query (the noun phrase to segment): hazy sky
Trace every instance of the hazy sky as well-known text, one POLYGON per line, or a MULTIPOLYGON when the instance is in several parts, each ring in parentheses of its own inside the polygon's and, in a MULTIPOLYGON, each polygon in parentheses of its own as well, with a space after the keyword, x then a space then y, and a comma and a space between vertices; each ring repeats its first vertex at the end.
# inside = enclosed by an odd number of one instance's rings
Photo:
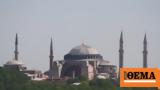
POLYGON ((16 32, 18 33, 19 39, 19 57, 22 62, 30 69, 34 69, 47 70, 49 67, 49 52, 50 38, 53 37, 54 52, 55 60, 64 58, 62 57, 66 54, 74 47, 81 44, 83 42, 97 49, 103 56, 105 60, 109 60, 113 64, 118 65, 118 59, 119 39, 121 30, 123 29, 124 35, 124 65, 128 67, 142 67, 142 55, 144 34, 147 33, 148 45, 148 59, 149 67, 153 67, 160 66, 160 16, 160 0, 0 0, 0 62, 0 66, 1 66, 8 61, 13 59, 14 55, 14 41, 16 32))

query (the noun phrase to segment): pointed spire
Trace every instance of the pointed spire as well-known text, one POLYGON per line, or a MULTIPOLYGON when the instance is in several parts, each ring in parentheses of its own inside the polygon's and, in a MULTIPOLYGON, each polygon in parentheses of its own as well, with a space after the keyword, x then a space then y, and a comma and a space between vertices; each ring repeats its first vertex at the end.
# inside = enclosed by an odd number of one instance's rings
POLYGON ((15 56, 15 60, 18 60, 18 34, 16 32, 15 44, 15 52, 14 50, 15 56))
POLYGON ((15 45, 18 45, 18 34, 16 33, 15 45))
POLYGON ((123 43, 123 32, 121 32, 120 39, 120 43, 123 43))
POLYGON ((49 65, 50 63, 49 70, 49 79, 52 80, 53 80, 53 57, 54 59, 53 52, 53 48, 52 39, 51 37, 50 50, 50 54, 49 59, 50 57, 50 61, 49 65))
POLYGON ((50 49, 50 56, 53 56, 53 48, 52 39, 51 37, 50 49))
POLYGON ((120 68, 123 68, 123 52, 124 54, 123 45, 123 32, 121 31, 119 43, 119 72, 118 77, 120 80, 120 68))
POLYGON ((145 32, 144 40, 144 44, 147 44, 147 39, 146 34, 145 32))
POLYGON ((123 52, 124 54, 123 45, 123 33, 122 31, 120 37, 120 41, 119 46, 120 44, 119 51, 119 68, 122 68, 123 66, 123 52))
POLYGON ((143 66, 145 69, 148 65, 147 60, 147 53, 148 55, 147 46, 147 37, 145 33, 143 44, 143 66))
POLYGON ((53 55, 53 46, 52 39, 51 37, 50 49, 50 57, 49 55, 50 61, 50 69, 52 65, 51 64, 53 61, 54 56, 53 55))

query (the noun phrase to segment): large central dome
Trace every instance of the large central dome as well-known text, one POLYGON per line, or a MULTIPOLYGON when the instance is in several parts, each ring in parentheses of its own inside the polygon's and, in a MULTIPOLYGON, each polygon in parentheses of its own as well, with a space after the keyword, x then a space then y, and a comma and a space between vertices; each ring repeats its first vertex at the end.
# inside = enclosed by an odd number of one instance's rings
POLYGON ((75 60, 90 59, 103 59, 103 58, 98 52, 96 49, 89 46, 83 43, 82 44, 73 48, 72 48, 70 52, 64 56, 64 59, 67 60, 75 60))
POLYGON ((94 54, 99 54, 95 48, 91 48, 91 47, 83 43, 82 44, 73 48, 69 53, 69 54, 74 55, 81 55, 94 54))

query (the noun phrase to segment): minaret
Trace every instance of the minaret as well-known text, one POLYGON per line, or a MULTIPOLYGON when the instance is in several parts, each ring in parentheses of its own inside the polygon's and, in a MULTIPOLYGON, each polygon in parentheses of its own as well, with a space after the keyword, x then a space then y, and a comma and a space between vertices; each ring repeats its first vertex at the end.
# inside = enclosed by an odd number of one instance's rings
POLYGON ((119 54, 119 68, 122 68, 123 66, 123 52, 124 54, 123 45, 123 33, 122 31, 120 37, 120 41, 119 54))
POLYGON ((148 67, 147 62, 147 53, 148 55, 147 46, 147 38, 145 33, 143 44, 143 68, 147 68, 148 67))
POLYGON ((49 70, 50 76, 49 77, 51 81, 53 78, 53 60, 54 56, 53 55, 53 50, 52 39, 51 37, 50 50, 50 57, 49 55, 50 61, 50 65, 49 70))
POLYGON ((18 34, 16 32, 15 44, 15 52, 14 50, 15 56, 15 60, 19 61, 18 60, 18 52, 19 54, 18 49, 18 34))

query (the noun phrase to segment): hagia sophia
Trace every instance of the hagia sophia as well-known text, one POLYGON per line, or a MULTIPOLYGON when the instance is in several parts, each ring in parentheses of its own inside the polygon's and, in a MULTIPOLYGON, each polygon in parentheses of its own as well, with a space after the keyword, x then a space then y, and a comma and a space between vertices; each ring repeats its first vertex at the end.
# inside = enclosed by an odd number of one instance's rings
MULTIPOLYGON (((49 63, 49 70, 43 73, 39 70, 28 70, 26 66, 21 62, 19 61, 18 56, 19 52, 18 51, 18 36, 16 33, 15 44, 15 50, 14 52, 15 56, 13 60, 7 61, 4 65, 5 68, 14 69, 18 70, 24 73, 25 74, 32 80, 40 81, 41 80, 66 80, 68 79, 82 76, 88 78, 88 80, 91 80, 95 78, 104 79, 110 78, 115 79, 119 78, 118 77, 119 68, 122 68, 124 63, 123 56, 124 52, 123 47, 123 33, 121 32, 119 44, 119 60, 117 60, 117 62, 119 61, 119 66, 117 67, 116 65, 110 64, 110 62, 109 61, 104 59, 102 55, 94 48, 93 48, 90 46, 83 43, 79 45, 74 47, 65 55, 63 60, 54 60, 53 49, 53 42, 51 38, 50 48, 49 63)), ((146 33, 145 35, 143 45, 143 67, 146 68, 147 66, 147 53, 148 55, 147 46, 147 42, 146 33)))

